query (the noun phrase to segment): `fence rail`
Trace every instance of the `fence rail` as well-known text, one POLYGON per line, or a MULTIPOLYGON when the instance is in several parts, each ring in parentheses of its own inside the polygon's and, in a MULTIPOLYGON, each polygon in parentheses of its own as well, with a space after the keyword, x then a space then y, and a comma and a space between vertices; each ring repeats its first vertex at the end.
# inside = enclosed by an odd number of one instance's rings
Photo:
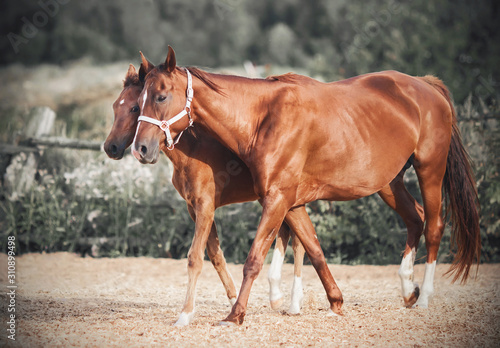
POLYGON ((36 138, 29 138, 23 141, 18 145, 7 144, 5 143, 0 143, 0 153, 13 155, 22 152, 37 152, 46 147, 50 147, 65 148, 85 150, 101 151, 103 144, 102 142, 74 139, 59 137, 42 137, 36 138))

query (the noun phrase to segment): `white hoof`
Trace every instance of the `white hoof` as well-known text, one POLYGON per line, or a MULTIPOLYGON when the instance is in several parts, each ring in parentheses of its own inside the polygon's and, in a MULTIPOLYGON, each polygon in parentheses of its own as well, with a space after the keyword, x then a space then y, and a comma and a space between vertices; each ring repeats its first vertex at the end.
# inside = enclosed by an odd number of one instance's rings
POLYGON ((174 326, 178 327, 182 326, 186 326, 190 324, 192 321, 194 317, 194 311, 190 313, 182 312, 179 317, 174 326))
POLYGON ((225 321, 220 321, 219 323, 219 327, 220 326, 228 327, 237 326, 236 323, 225 321))
POLYGON ((296 315, 300 314, 301 310, 301 299, 297 301, 292 301, 292 302, 288 311, 288 314, 292 315, 296 315))
POLYGON ((427 309, 428 307, 428 300, 420 300, 423 298, 421 297, 420 296, 416 303, 411 307, 414 308, 422 308, 427 309))
POLYGON ((280 295, 279 297, 272 300, 270 300, 270 304, 272 309, 275 310, 277 310, 282 306, 283 302, 283 298, 281 294, 280 295))
POLYGON ((301 277, 299 277, 295 276, 293 285, 292 289, 291 300, 290 308, 288 312, 288 313, 293 315, 300 314, 301 306, 304 297, 303 290, 302 281, 301 277))
POLYGON ((342 316, 334 312, 330 309, 329 309, 326 315, 327 317, 331 317, 340 318, 338 319, 342 318, 342 316))

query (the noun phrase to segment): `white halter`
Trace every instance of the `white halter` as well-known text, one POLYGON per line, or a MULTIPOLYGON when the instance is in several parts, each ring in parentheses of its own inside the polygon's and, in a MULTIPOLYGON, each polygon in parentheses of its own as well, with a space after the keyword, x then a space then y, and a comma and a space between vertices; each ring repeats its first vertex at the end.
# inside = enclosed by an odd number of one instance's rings
POLYGON ((173 150, 175 145, 178 143, 182 135, 185 130, 193 125, 193 123, 190 112, 191 112, 191 103, 193 99, 194 95, 194 91, 192 87, 192 78, 191 74, 187 68, 184 68, 187 74, 187 87, 186 94, 187 98, 185 108, 175 116, 171 119, 167 120, 160 121, 160 120, 143 115, 140 115, 138 119, 139 122, 137 126, 136 132, 133 143, 134 145, 137 135, 138 131, 141 121, 151 123, 159 127, 163 131, 165 132, 167 143, 167 150, 173 150), (174 143, 170 131, 170 126, 184 117, 186 114, 189 118, 189 124, 187 128, 180 132, 174 143))

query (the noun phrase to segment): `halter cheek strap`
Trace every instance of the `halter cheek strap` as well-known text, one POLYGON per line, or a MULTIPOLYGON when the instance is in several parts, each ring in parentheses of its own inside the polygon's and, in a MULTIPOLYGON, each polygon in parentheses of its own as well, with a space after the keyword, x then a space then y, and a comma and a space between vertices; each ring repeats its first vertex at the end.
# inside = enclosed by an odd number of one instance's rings
MULTIPOLYGON (((187 87, 186 94, 187 98, 185 108, 175 116, 168 120, 163 120, 161 121, 157 119, 143 115, 139 116, 138 120, 139 122, 137 126, 136 133, 136 137, 141 121, 147 122, 158 126, 161 130, 165 132, 167 143, 167 150, 173 150, 175 145, 178 143, 182 135, 185 130, 193 125, 193 123, 190 112, 191 112, 191 103, 193 99, 194 95, 194 91, 192 87, 192 78, 191 74, 188 69, 184 68, 187 74, 187 87), (189 118, 189 124, 176 138, 175 143, 172 137, 170 131, 170 126, 176 122, 182 119, 186 114, 189 118)), ((134 138, 134 144, 135 142, 135 136, 134 138)))

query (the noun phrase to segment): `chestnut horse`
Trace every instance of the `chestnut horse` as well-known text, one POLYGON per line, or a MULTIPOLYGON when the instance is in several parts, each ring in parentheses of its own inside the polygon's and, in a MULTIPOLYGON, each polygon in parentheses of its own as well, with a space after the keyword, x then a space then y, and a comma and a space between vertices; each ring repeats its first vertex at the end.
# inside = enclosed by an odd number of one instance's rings
MULTIPOLYGON (((181 314, 175 325, 180 326, 189 324, 194 315, 195 290, 198 277, 201 272, 205 246, 209 257, 221 280, 232 305, 236 300, 236 291, 233 280, 227 269, 225 259, 219 244, 216 227, 213 221, 215 208, 231 203, 257 200, 257 197, 253 190, 253 181, 246 165, 237 157, 200 129, 191 129, 179 142, 175 150, 169 151, 162 147, 168 158, 172 161, 174 168, 172 181, 179 194, 186 200, 189 212, 196 224, 196 229, 188 256, 188 271, 189 277, 187 295, 181 314)), ((144 87, 133 65, 130 65, 124 81, 124 88, 113 105, 115 117, 112 128, 104 144, 104 149, 111 159, 122 159, 125 150, 133 141, 139 115, 138 97, 144 87)), ((269 272, 270 296, 271 307, 276 310, 281 306, 283 296, 279 287, 281 279, 281 268, 291 231, 285 223, 279 232, 269 272)), ((292 246, 294 254, 294 279, 289 314, 300 314, 300 303, 303 297, 301 274, 305 251, 298 239, 292 236, 292 246)), ((154 66, 144 58, 143 71, 150 71, 154 66)))
MULTIPOLYGON (((252 284, 262 268, 264 259, 281 224, 285 220, 301 241, 326 290, 331 312, 341 315, 342 295, 328 269, 313 227, 304 210, 304 204, 318 199, 335 200, 351 200, 384 191, 397 209, 398 204, 394 190, 394 185, 403 184, 397 179, 410 157, 418 177, 426 222, 423 230, 427 252, 424 278, 420 292, 411 283, 415 253, 422 231, 409 232, 400 270, 405 301, 418 297, 415 306, 427 307, 432 292, 437 254, 445 224, 442 214, 442 189, 444 187, 446 211, 451 212, 452 238, 457 249, 451 271, 456 272, 454 280, 467 278, 472 264, 480 258, 480 237, 477 193, 469 159, 461 141, 454 109, 446 86, 434 76, 414 77, 394 71, 372 73, 332 83, 322 83, 304 76, 288 74, 268 79, 251 79, 206 73, 198 69, 177 68, 174 50, 170 47, 165 63, 150 71, 139 99, 141 114, 131 152, 144 164, 156 161, 160 144, 176 137, 194 121, 195 127, 204 128, 225 146, 239 156, 251 171, 255 190, 263 207, 261 221, 244 267, 244 276, 238 299, 223 324, 242 324, 252 284)), ((414 226, 422 227, 420 211, 415 204, 409 218, 415 221, 414 226)))

